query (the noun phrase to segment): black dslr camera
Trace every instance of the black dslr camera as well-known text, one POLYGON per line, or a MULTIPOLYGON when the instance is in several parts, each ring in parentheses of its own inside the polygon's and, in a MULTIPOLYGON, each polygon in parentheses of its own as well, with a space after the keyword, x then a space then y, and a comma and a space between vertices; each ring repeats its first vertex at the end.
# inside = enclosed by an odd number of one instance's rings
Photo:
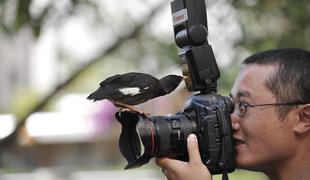
POLYGON ((124 112, 116 113, 116 117, 122 125, 122 132, 120 136, 119 143, 120 150, 122 154, 126 159, 128 163, 125 169, 138 167, 149 162, 152 157, 162 157, 166 156, 185 161, 188 161, 188 157, 186 141, 189 134, 194 133, 198 139, 200 153, 202 161, 208 168, 212 174, 226 174, 235 170, 235 154, 233 142, 230 114, 233 112, 234 107, 230 98, 216 94, 217 90, 217 81, 220 76, 220 74, 212 49, 207 40, 208 35, 206 9, 204 0, 175 0, 171 2, 171 6, 175 39, 176 43, 180 49, 179 56, 186 85, 189 91, 198 91, 199 93, 191 97, 185 106, 184 111, 172 116, 163 116, 143 117, 133 112, 124 112))

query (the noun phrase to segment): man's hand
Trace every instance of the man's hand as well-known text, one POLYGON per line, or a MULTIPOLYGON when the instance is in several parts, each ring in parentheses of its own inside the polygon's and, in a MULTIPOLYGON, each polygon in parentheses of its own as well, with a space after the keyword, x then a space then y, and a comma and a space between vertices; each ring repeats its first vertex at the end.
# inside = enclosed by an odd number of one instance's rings
POLYGON ((187 140, 187 145, 189 157, 189 162, 186 162, 172 159, 168 158, 156 158, 156 164, 161 167, 162 167, 164 173, 168 180, 193 180, 191 179, 200 180, 212 180, 211 175, 209 171, 203 163, 202 163, 200 155, 197 141, 197 137, 193 134, 190 134, 187 140))

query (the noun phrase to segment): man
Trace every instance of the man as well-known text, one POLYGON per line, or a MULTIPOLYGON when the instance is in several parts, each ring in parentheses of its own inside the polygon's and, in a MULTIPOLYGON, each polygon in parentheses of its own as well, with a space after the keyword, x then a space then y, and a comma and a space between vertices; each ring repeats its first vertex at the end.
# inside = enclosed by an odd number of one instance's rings
MULTIPOLYGON (((252 55, 242 62, 244 65, 236 79, 231 92, 231 96, 235 104, 235 110, 231 115, 234 138, 236 142, 236 162, 239 168, 250 170, 263 172, 272 180, 310 180, 310 52, 305 50, 292 48, 290 49, 279 49, 266 51, 252 55)), ((163 168, 164 173, 169 180, 211 180, 211 175, 201 161, 196 138, 193 134, 188 137, 188 150, 190 159, 189 163, 167 158, 160 158, 156 160, 156 163, 163 168)))

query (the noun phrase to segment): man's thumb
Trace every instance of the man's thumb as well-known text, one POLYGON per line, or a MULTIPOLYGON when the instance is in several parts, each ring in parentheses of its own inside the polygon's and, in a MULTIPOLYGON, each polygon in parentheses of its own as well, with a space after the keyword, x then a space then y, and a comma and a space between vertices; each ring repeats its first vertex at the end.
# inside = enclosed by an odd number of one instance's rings
POLYGON ((195 163, 194 164, 198 163, 196 164, 200 164, 202 163, 199 151, 198 143, 196 135, 192 134, 190 134, 187 139, 187 146, 189 158, 189 163, 191 164, 195 163))

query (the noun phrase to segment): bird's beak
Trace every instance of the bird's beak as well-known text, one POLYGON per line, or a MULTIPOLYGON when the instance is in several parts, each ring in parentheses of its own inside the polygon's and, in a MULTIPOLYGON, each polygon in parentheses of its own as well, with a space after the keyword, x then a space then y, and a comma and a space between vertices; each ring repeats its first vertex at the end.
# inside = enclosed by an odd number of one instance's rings
POLYGON ((189 76, 183 76, 183 80, 185 80, 189 78, 189 76))

